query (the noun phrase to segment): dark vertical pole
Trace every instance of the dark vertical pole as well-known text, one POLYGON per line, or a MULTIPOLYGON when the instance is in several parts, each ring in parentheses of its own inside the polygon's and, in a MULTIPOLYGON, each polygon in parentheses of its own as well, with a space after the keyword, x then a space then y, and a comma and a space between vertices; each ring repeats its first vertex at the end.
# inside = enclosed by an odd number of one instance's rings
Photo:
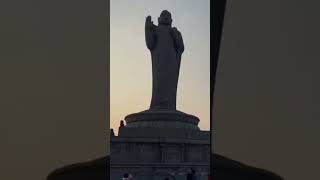
MULTIPOLYGON (((211 91, 211 95, 210 93, 211 98, 210 107, 211 105, 211 110, 213 110, 213 100, 214 96, 215 79, 218 62, 220 45, 222 30, 224 15, 225 10, 226 0, 214 0, 212 4, 212 6, 211 11, 213 16, 211 19, 211 25, 213 30, 213 34, 211 36, 212 45, 213 49, 212 54, 211 69, 210 73, 211 87, 210 85, 211 91)), ((211 123, 211 129, 212 127, 212 123, 211 123)))
MULTIPOLYGON (((210 65, 211 66, 210 71, 210 82, 211 80, 210 87, 210 107, 211 111, 210 116, 211 136, 210 141, 211 139, 211 149, 213 141, 212 143, 213 124, 213 120, 212 116, 213 109, 214 91, 218 61, 219 55, 220 43, 221 39, 222 31, 224 16, 225 12, 226 0, 214 0, 212 1, 211 2, 211 16, 212 14, 211 21, 211 27, 213 30, 210 37, 211 37, 211 42, 212 42, 211 46, 213 50, 211 53, 212 59, 210 65)), ((211 178, 213 173, 213 171, 212 173, 213 167, 213 155, 211 155, 211 178)), ((213 152, 213 150, 210 151, 213 152)))

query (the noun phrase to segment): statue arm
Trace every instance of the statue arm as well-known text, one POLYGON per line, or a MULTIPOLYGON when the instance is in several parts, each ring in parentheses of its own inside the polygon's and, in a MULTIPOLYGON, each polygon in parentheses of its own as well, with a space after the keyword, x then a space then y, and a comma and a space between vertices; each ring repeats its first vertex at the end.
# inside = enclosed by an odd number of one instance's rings
POLYGON ((149 16, 146 18, 145 27, 145 34, 146 44, 148 48, 148 49, 152 50, 154 48, 155 44, 155 35, 154 30, 156 26, 155 26, 151 20, 151 16, 149 16))
POLYGON ((177 28, 172 28, 172 36, 175 44, 177 56, 180 58, 181 58, 181 56, 184 51, 184 44, 182 36, 180 32, 180 31, 177 30, 177 28))

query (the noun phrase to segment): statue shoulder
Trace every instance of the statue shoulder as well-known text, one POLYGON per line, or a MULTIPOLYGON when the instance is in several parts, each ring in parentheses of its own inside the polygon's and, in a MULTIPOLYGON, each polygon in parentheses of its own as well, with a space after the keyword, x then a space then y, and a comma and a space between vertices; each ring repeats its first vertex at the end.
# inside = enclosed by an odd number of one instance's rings
POLYGON ((177 40, 182 40, 182 35, 180 31, 175 27, 174 27, 170 29, 170 32, 173 38, 177 40))
POLYGON ((177 51, 179 54, 183 54, 182 53, 184 50, 184 44, 182 36, 180 31, 175 27, 174 27, 170 29, 171 35, 174 41, 175 45, 177 49, 177 51))
POLYGON ((170 30, 172 34, 177 35, 181 35, 181 33, 176 27, 172 27, 170 30))

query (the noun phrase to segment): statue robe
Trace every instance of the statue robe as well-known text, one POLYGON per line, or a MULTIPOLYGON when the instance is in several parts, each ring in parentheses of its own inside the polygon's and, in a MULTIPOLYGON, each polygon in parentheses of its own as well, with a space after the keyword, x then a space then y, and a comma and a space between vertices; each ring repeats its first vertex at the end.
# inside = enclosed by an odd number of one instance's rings
POLYGON ((176 102, 177 86, 179 74, 181 55, 184 49, 183 44, 182 38, 180 32, 168 25, 161 25, 157 26, 153 25, 152 27, 146 28, 146 40, 147 46, 151 52, 152 64, 153 85, 152 90, 152 98, 150 108, 151 110, 158 109, 172 110, 176 110, 176 102))

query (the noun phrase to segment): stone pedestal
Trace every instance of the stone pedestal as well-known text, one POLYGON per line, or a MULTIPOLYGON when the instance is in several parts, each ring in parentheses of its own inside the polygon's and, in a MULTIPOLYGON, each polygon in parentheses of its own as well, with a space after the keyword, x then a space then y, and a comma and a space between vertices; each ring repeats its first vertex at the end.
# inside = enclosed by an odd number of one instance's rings
POLYGON ((166 176, 172 180, 185 179, 188 172, 190 172, 191 168, 195 170, 199 180, 206 180, 210 170, 210 131, 200 131, 197 125, 199 121, 197 117, 178 111, 174 112, 162 111, 147 111, 128 115, 125 119, 127 124, 119 128, 119 135, 111 138, 111 180, 121 179, 123 173, 131 173, 135 180, 163 180, 166 176))
POLYGON ((156 110, 158 111, 151 110, 147 110, 137 113, 131 114, 125 117, 125 120, 127 124, 127 127, 148 127, 152 128, 156 127, 161 128, 175 128, 188 129, 199 130, 198 126, 199 118, 195 116, 191 115, 178 111, 156 110))

